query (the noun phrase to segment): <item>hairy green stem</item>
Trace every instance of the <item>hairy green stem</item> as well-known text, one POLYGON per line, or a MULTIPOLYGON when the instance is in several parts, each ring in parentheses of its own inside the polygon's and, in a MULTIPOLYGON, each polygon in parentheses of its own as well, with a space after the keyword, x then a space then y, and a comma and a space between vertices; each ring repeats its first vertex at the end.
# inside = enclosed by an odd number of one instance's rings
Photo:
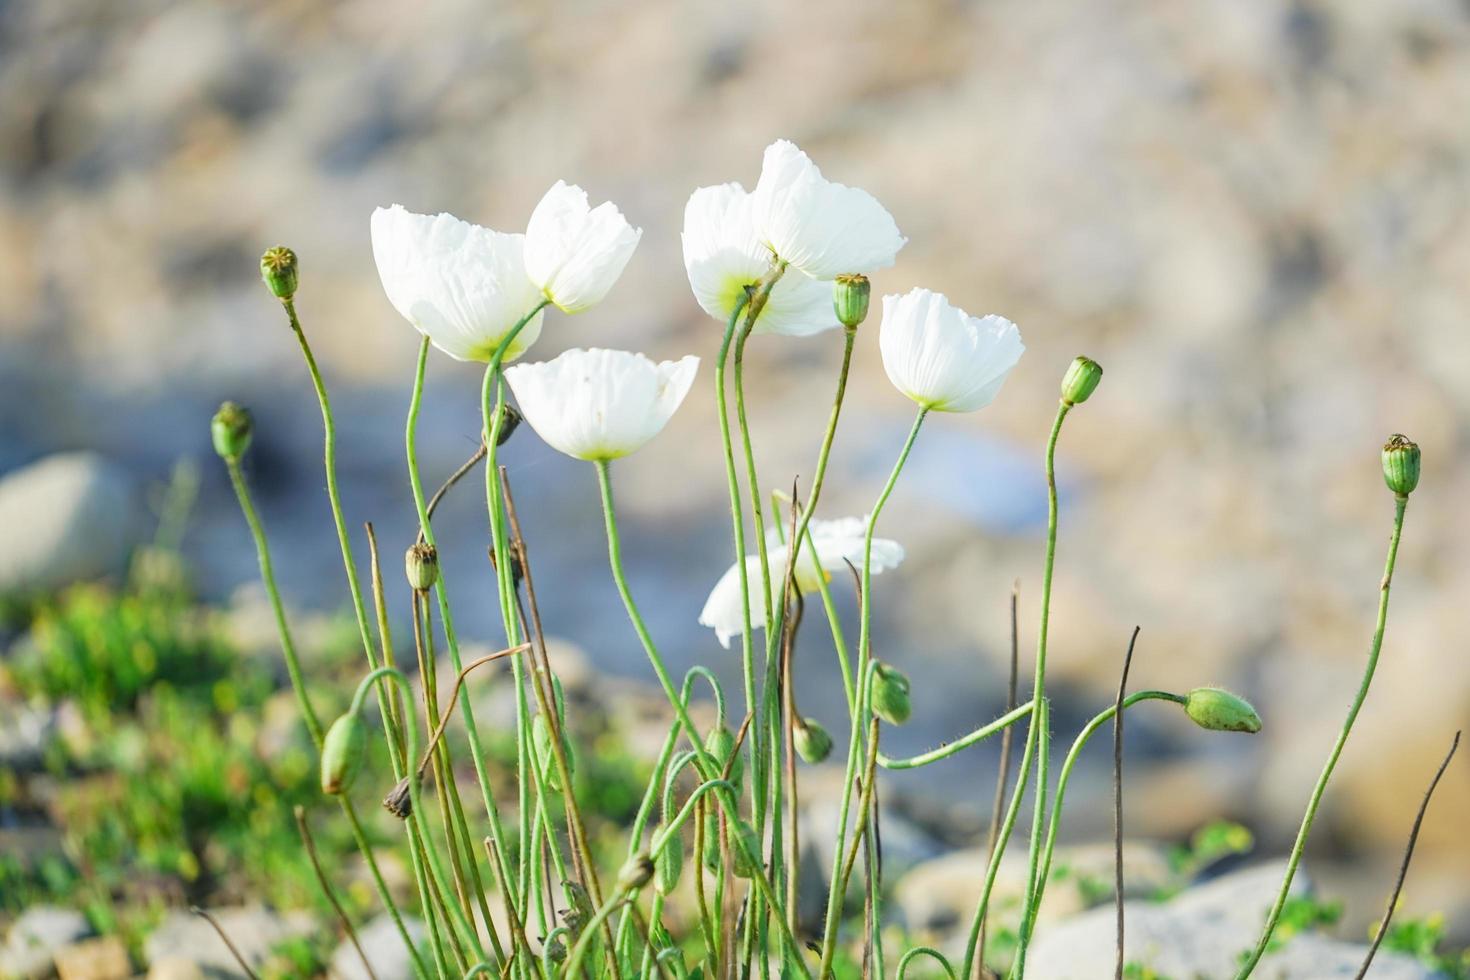
POLYGON ((1018 721, 1029 716, 1034 704, 1028 701, 997 719, 955 740, 930 751, 905 759, 893 759, 879 752, 877 763, 884 768, 891 770, 903 770, 922 767, 946 759, 983 740, 1006 729, 1018 721))
POLYGON ((1391 586, 1401 537, 1408 495, 1396 495, 1394 520, 1380 590, 1376 623, 1367 663, 1359 688, 1309 799, 1302 823, 1292 848, 1281 887, 1270 911, 1261 937, 1236 976, 1236 980, 1243 980, 1250 976, 1266 951, 1289 895, 1291 885, 1302 857, 1307 840, 1326 787, 1364 702, 1376 669, 1385 633, 1391 586))

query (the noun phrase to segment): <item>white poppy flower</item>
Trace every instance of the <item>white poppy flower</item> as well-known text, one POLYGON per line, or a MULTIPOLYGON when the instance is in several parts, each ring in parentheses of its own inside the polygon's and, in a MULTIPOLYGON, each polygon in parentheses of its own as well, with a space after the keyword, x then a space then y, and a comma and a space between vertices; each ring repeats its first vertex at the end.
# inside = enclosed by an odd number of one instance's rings
MULTIPOLYGON (((539 291, 526 275, 523 254, 525 236, 495 232, 444 213, 433 216, 416 214, 398 205, 374 210, 370 222, 373 252, 384 290, 395 309, 438 348, 458 360, 488 362, 508 331, 542 300, 539 291)), ((540 334, 543 317, 538 312, 508 348, 504 359, 511 361, 532 345, 540 334)))
POLYGON ((579 187, 559 180, 538 203, 527 224, 524 269, 534 283, 561 311, 572 313, 587 309, 602 300, 619 277, 641 239, 642 229, 633 229, 612 201, 590 209, 586 193, 579 187))
POLYGON ((880 340, 881 355, 889 379, 902 393, 926 409, 949 412, 971 412, 990 404, 1009 373, 1025 350, 1015 323, 997 315, 974 317, 951 305, 944 295, 916 287, 904 296, 884 295, 880 340))
POLYGON ((655 363, 642 354, 604 349, 572 349, 550 361, 517 365, 504 372, 526 421, 552 447, 579 460, 606 461, 631 454, 659 433, 685 398, 696 373, 699 359, 691 354, 678 361, 655 363))
MULTIPOLYGON (((795 586, 805 595, 817 591, 821 585, 811 561, 813 544, 823 573, 829 582, 834 573, 846 571, 848 562, 862 569, 867 518, 850 517, 836 520, 812 519, 808 525, 812 541, 798 556, 794 571, 795 586)), ((745 630, 738 565, 731 565, 712 590, 699 617, 699 624, 714 629, 720 644, 728 649, 732 638, 745 630)), ((766 610, 761 587, 759 555, 747 555, 745 561, 750 593, 750 619, 752 628, 763 628, 766 610)), ((874 537, 872 544, 872 571, 876 574, 899 565, 904 560, 904 548, 894 540, 874 537)), ((772 579, 772 597, 777 600, 789 552, 774 530, 767 535, 767 553, 772 579)))
MULTIPOLYGON (((723 323, 728 321, 749 287, 757 283, 772 266, 772 254, 755 229, 752 197, 738 182, 696 189, 686 204, 682 239, 685 267, 697 302, 710 316, 723 323)), ((753 332, 803 336, 838 327, 830 284, 799 275, 788 275, 778 280, 757 319, 753 332)))
POLYGON ((843 274, 866 273, 891 266, 906 241, 889 212, 868 192, 826 180, 805 153, 788 140, 778 140, 765 150, 761 175, 752 196, 753 222, 760 240, 785 263, 815 279, 829 280, 843 274))

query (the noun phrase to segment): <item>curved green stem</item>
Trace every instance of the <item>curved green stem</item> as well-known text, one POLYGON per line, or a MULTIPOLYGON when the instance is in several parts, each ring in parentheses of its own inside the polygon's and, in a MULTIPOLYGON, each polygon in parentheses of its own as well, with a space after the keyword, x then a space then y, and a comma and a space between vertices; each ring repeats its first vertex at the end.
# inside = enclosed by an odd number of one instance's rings
MULTIPOLYGON (((429 341, 425 336, 420 347, 405 429, 405 446, 410 482, 421 531, 427 544, 437 547, 429 515, 417 457, 417 423, 422 405, 429 341)), ((504 827, 494 797, 484 749, 466 690, 461 689, 458 703, 489 824, 491 837, 495 845, 493 860, 500 861, 503 880, 511 880, 508 871, 504 866, 506 850, 504 827)), ((442 562, 434 589, 452 665, 458 674, 463 668, 442 562)), ((507 903, 519 904, 514 891, 504 895, 507 903)))
MULTIPOLYGON (((1059 775, 1045 842, 1044 855, 1039 866, 1039 883, 1036 890, 1034 906, 1028 911, 1021 925, 1017 955, 1013 970, 1018 977, 1024 969, 1025 958, 1034 930, 1037 916, 1047 883, 1060 824, 1066 788, 1072 771, 1081 752, 1096 731, 1113 718, 1117 712, 1117 705, 1111 705, 1092 719, 1077 736, 1065 759, 1059 775)), ((1130 695, 1122 701, 1124 710, 1145 700, 1164 700, 1183 705, 1188 701, 1186 697, 1168 692, 1155 690, 1145 690, 1130 695)))
POLYGON ((950 980, 957 980, 952 966, 944 955, 934 948, 925 946, 918 946, 909 949, 900 959, 897 969, 896 980, 904 980, 910 962, 920 956, 926 956, 937 962, 943 969, 950 980))
POLYGON ((1328 782, 1366 697, 1376 669, 1384 637, 1392 582, 1408 498, 1398 494, 1395 501, 1395 515, 1380 590, 1377 618, 1369 655, 1360 686, 1310 797, 1299 831, 1292 848, 1281 887, 1268 916, 1262 936, 1236 976, 1236 980, 1245 980, 1253 971, 1266 951, 1290 892, 1290 888, 1303 854, 1306 842, 1328 782))
MULTIPOLYGON (((226 459, 231 482, 254 542, 262 580, 271 605, 291 684, 308 731, 319 752, 324 738, 324 731, 309 696, 275 576, 267 538, 237 458, 226 459)), ((369 869, 379 896, 411 954, 416 976, 427 977, 427 972, 388 888, 351 801, 343 796, 341 804, 352 828, 359 849, 369 869)))
MULTIPOLYGON (((1042 587, 1040 620, 1033 692, 1033 703, 1045 704, 1046 661, 1051 593, 1056 549, 1058 514, 1058 500, 1055 473, 1055 450, 1063 422, 1073 405, 1063 399, 1059 405, 1047 444, 1045 463, 1048 492, 1048 523, 1042 587)), ((1028 846, 1028 882, 1023 906, 1025 918, 1033 916, 1043 827, 1049 783, 1050 731, 1047 714, 1044 709, 1032 716, 1027 735, 1027 753, 1034 747, 1037 764, 1037 781, 1033 805, 1032 831, 1028 846)), ((1019 965, 1024 969, 1024 952, 1018 955, 1019 965)))
POLYGON ((877 764, 888 770, 904 770, 922 767, 946 759, 983 740, 1002 731, 1031 713, 1034 703, 1028 701, 1010 712, 954 741, 945 744, 940 747, 906 759, 893 759, 880 752, 877 758, 877 764))
MULTIPOLYGON (((696 726, 674 687, 660 654, 633 599, 622 563, 620 537, 618 531, 607 460, 595 462, 607 534, 610 569, 629 618, 662 687, 695 753, 701 776, 707 780, 714 779, 719 772, 715 761, 705 750, 696 726)), ((752 867, 752 882, 764 900, 775 909, 781 908, 758 854, 750 853, 743 835, 736 834, 733 842, 752 867)), ((788 962, 794 965, 803 977, 810 977, 801 951, 783 916, 776 916, 789 953, 788 962)), ((732 825, 739 826, 738 800, 732 792, 715 794, 732 825)))

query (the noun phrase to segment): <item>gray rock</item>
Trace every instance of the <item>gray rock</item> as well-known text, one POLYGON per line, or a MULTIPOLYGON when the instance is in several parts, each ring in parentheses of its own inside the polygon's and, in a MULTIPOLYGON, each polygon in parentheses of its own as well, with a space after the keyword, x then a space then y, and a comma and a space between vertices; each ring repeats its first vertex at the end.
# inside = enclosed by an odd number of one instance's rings
MULTIPOLYGON (((211 925, 201 917, 186 911, 173 911, 145 941, 144 954, 150 964, 168 962, 170 969, 178 969, 180 960, 192 961, 206 978, 240 978, 245 976, 239 964, 211 925)), ((289 939, 309 934, 315 926, 311 916, 304 912, 278 913, 259 905, 213 909, 209 912, 252 968, 257 968, 266 961, 272 948, 289 939)))
MULTIPOLYGON (((1230 874, 1189 891, 1166 903, 1128 902, 1125 936, 1125 956, 1169 977, 1230 977, 1241 952, 1254 946, 1280 882, 1285 865, 1274 862, 1230 874)), ((1114 913, 1111 907, 1101 907, 1071 918, 1039 934, 1028 958, 1028 972, 1052 980, 1089 980, 1100 975, 1099 965, 1113 962, 1116 938, 1114 913)), ((1293 938, 1263 959, 1255 975, 1264 978, 1319 978, 1355 975, 1367 947, 1308 933, 1293 938)), ((1431 980, 1439 975, 1410 958, 1380 951, 1369 974, 1378 980, 1431 980)), ((1310 895, 1311 883, 1299 872, 1293 884, 1293 895, 1310 895)))
MULTIPOLYGON (((378 980, 411 980, 413 974, 411 957, 393 920, 384 912, 357 930, 363 953, 372 964, 372 969, 378 980)), ((370 976, 364 968, 361 956, 350 940, 344 940, 333 953, 330 963, 330 973, 341 980, 370 980, 370 976)), ((424 924, 416 918, 410 916, 404 918, 404 925, 416 944, 421 945, 426 936, 424 924)))
POLYGON ((52 455, 0 478, 0 536, 6 543, 0 551, 0 593, 52 590, 66 584, 119 571, 143 530, 136 483, 128 473, 96 453, 78 452, 52 455))
POLYGON ((11 926, 5 946, 0 949, 0 976, 17 980, 39 980, 54 973, 54 957, 57 951, 90 935, 90 925, 80 912, 56 906, 40 905, 26 910, 11 926))
POLYGON ((39 766, 46 745, 56 727, 56 714, 54 709, 0 701, 0 769, 26 771, 39 766))

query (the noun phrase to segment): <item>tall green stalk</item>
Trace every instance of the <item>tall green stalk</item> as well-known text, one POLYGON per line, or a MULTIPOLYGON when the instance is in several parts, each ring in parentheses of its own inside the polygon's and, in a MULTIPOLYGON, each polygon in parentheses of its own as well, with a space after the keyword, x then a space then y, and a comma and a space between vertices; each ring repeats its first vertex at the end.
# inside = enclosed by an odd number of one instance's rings
POLYGON ((1357 693, 1309 799, 1303 820, 1289 857, 1287 867, 1280 890, 1267 917, 1265 928, 1257 944, 1236 975, 1236 980, 1244 980, 1251 975, 1266 951, 1288 897, 1293 879, 1301 860, 1309 834, 1326 787, 1364 702, 1376 669, 1385 633, 1391 586, 1401 536, 1408 497, 1406 493, 1396 494, 1394 520, 1382 579, 1376 623, 1367 664, 1357 693))
MULTIPOLYGON (((718 766, 704 747, 697 729, 677 691, 631 594, 622 562, 620 541, 607 460, 595 462, 604 515, 608 544, 610 569, 630 620, 670 704, 693 748, 701 777, 708 781, 719 776, 718 766)), ((761 864, 760 855, 750 852, 743 834, 734 834, 733 845, 752 868, 751 881, 766 904, 779 911, 781 904, 761 864)), ((784 914, 776 917, 788 952, 787 961, 804 977, 811 977, 803 958, 801 950, 788 926, 784 914)), ((731 791, 715 794, 732 827, 739 826, 738 804, 731 791)))
MULTIPOLYGON (((307 691, 296 648, 289 627, 274 570, 267 539, 237 458, 227 458, 226 462, 232 484, 255 545, 262 580, 266 589, 293 689, 304 721, 320 755, 324 731, 307 691)), ((352 828, 358 848, 368 867, 379 897, 411 955, 416 977, 427 978, 427 970, 405 925, 400 912, 389 891, 350 799, 343 795, 340 802, 352 828)), ((409 852, 416 864, 419 859, 412 845, 409 852)), ((427 896, 421 893, 421 899, 427 909, 427 896)))

